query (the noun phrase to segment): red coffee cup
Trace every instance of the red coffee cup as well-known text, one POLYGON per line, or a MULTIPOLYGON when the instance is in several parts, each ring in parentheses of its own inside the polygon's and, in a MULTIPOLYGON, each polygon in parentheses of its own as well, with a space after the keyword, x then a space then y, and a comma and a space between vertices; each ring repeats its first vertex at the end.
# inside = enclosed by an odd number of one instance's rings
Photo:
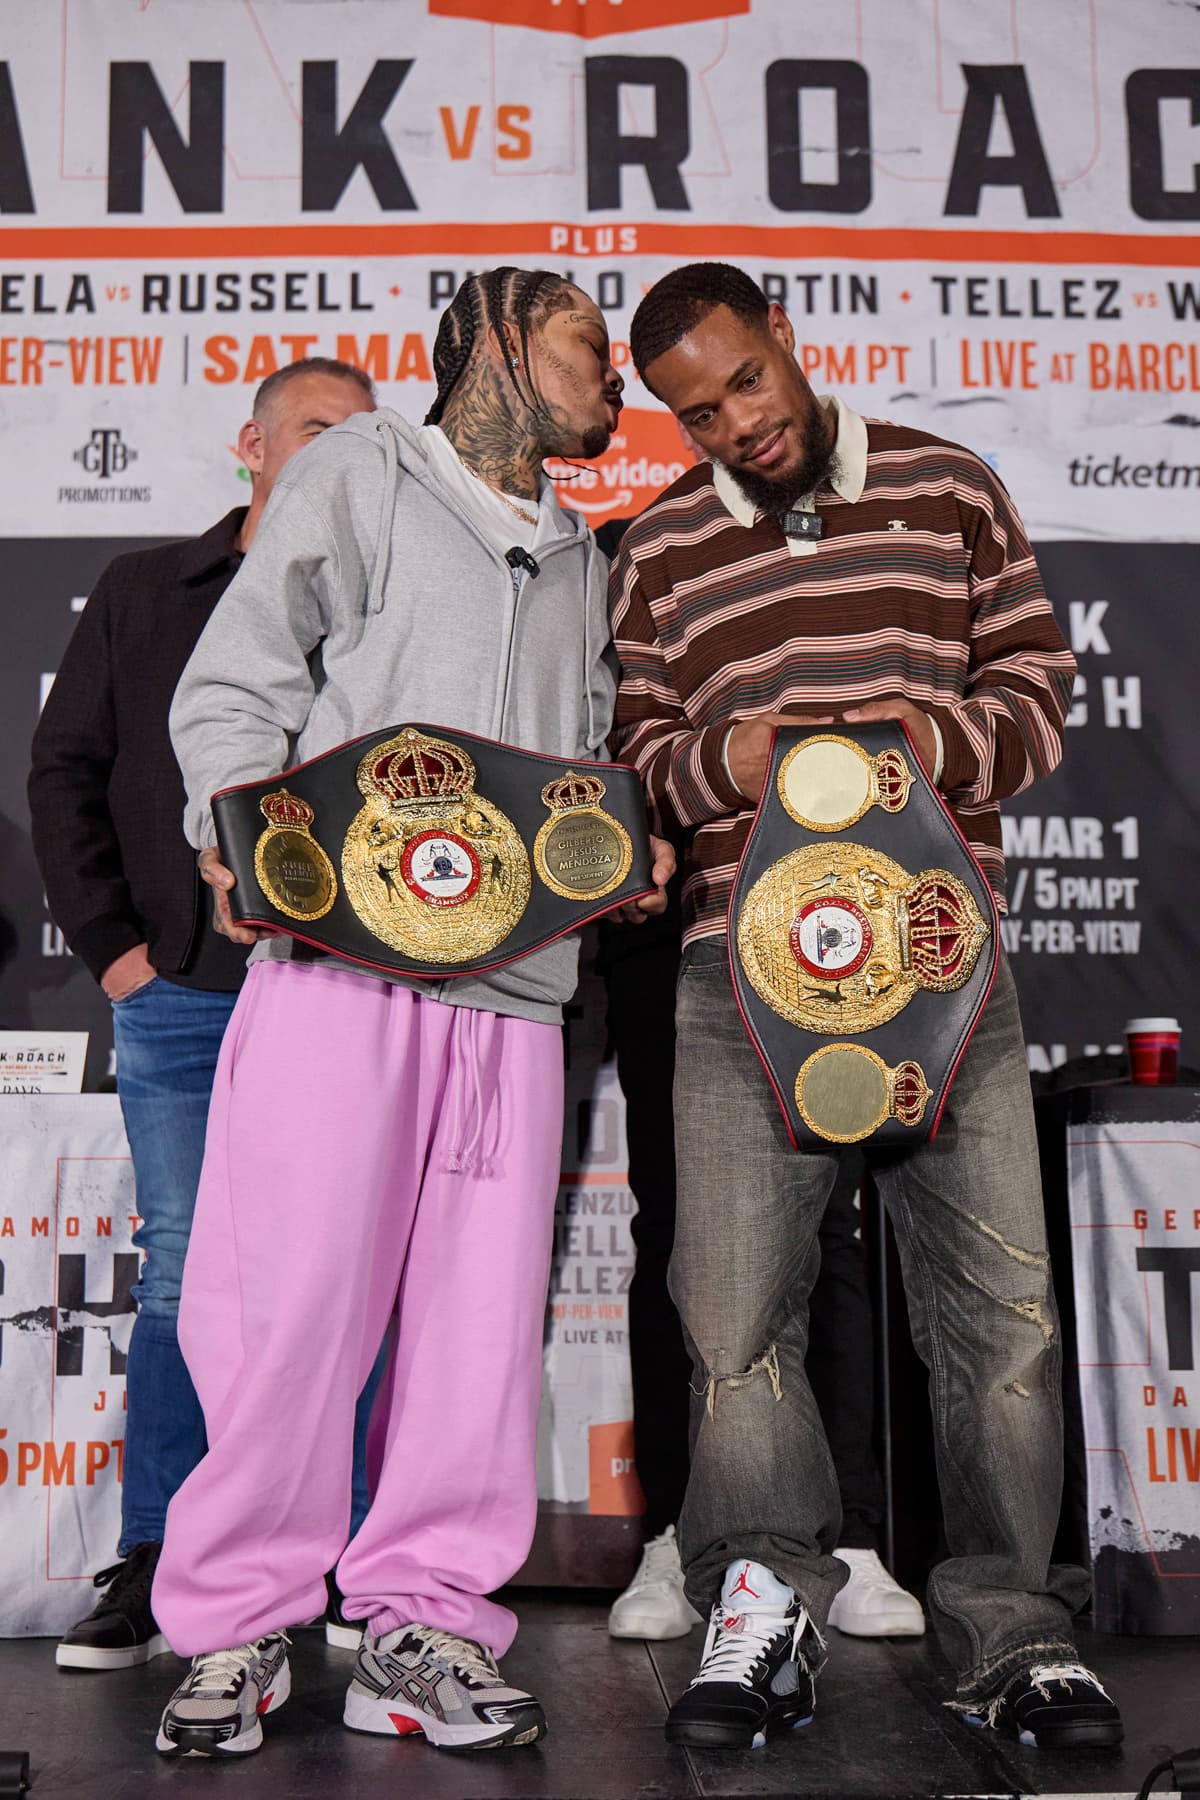
POLYGON ((1137 1085, 1175 1085, 1178 1077, 1178 1060, 1180 1040, 1180 1027, 1177 1019, 1166 1017, 1148 1017, 1128 1020, 1125 1027, 1131 1081, 1137 1085))

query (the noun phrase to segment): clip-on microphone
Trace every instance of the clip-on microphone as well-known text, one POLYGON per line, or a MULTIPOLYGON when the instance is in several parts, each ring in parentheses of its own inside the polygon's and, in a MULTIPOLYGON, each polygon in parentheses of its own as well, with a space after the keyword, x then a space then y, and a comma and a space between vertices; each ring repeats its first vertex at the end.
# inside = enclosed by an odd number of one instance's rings
POLYGON ((505 552, 505 560, 514 572, 520 568, 525 569, 532 579, 540 575, 540 565, 527 550, 519 546, 513 546, 505 552))

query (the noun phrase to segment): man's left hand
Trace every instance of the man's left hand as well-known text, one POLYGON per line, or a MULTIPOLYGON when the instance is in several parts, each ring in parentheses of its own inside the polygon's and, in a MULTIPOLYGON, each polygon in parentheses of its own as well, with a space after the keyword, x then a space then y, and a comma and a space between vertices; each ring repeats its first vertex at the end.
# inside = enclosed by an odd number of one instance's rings
POLYGON ((656 890, 653 894, 623 904, 615 913, 615 917, 626 923, 641 924, 649 916, 661 915, 666 911, 667 903, 666 887, 675 872, 676 862, 674 849, 669 842, 650 835, 650 841, 653 860, 651 874, 656 890))
POLYGON ((864 703, 860 706, 845 711, 842 716, 846 724, 899 720, 907 725, 915 747, 927 774, 932 778, 936 759, 936 739, 929 716, 910 702, 899 698, 864 703))

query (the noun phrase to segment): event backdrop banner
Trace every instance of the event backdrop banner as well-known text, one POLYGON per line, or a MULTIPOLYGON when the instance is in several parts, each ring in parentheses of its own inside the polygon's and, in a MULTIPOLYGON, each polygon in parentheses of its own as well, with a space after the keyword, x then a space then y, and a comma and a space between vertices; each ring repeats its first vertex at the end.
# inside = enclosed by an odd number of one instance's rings
MULTIPOLYGON (((370 371, 383 402, 418 420, 432 398, 431 351, 438 316, 467 272, 507 261, 568 271, 603 307, 629 402, 609 452, 584 472, 559 468, 568 498, 593 525, 639 512, 687 463, 676 428, 629 366, 628 322, 645 287, 679 261, 734 260, 790 312, 808 378, 863 411, 964 442, 993 467, 1019 503, 1080 670, 1063 770, 1008 809, 1011 909, 1002 931, 1020 985, 1033 1067, 1045 1071, 1116 1044, 1129 1013, 1179 1013, 1187 1062, 1200 1045, 1192 736, 1200 439, 1200 51, 1194 7, 1167 0, 1014 0, 1002 7, 957 0, 549 0, 63 0, 56 7, 7 7, 0 33, 0 376, 9 454, 0 496, 1 703, 12 753, 0 763, 0 1023, 93 1031, 87 1087, 112 1078, 106 1007, 47 914, 30 848, 24 781, 29 737, 79 608, 108 558, 133 545, 203 530, 248 493, 234 441, 262 378, 306 354, 338 355, 370 371)), ((609 1294, 554 1296, 551 1347, 615 1428, 629 1411, 609 1390, 609 1294)), ((604 1222, 583 1201, 621 1188, 621 1153, 568 1164, 559 1231, 586 1248, 604 1222)), ((543 1449, 542 1476, 557 1505, 593 1505, 582 1454, 543 1449)), ((616 1434, 608 1453, 614 1511, 630 1505, 616 1434)))
POLYGON ((112 1096, 5 1097, 0 1149, 0 1505, 6 1528, 0 1536, 0 1636, 58 1632, 92 1607, 91 1575, 116 1561, 125 1424, 125 1360, 133 1321, 138 1255, 130 1240, 137 1219, 132 1170, 117 1099, 112 1096))
POLYGON ((1196 1089, 1133 1089, 1103 1093, 1102 1117, 1080 1118, 1068 1131, 1069 1182, 1079 1370, 1086 1456, 1088 1521, 1094 1576, 1093 1613, 1099 1630, 1182 1635, 1200 1632, 1200 1443, 1195 1272, 1200 1268, 1200 1206, 1196 1205, 1200 1162, 1200 1095, 1196 1089))

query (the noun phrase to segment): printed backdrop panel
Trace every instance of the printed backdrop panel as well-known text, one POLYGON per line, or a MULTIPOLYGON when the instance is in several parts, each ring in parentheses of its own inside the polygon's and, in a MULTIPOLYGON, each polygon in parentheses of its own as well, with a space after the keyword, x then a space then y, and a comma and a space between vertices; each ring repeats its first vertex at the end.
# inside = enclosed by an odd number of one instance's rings
POLYGON ((1075 1295, 1087 1472, 1088 1516, 1095 1578, 1094 1613, 1099 1629, 1174 1635, 1200 1631, 1200 1430, 1197 1425, 1195 1270, 1200 1267, 1200 1209, 1195 1204, 1200 1143, 1200 1094, 1194 1090, 1093 1091, 1096 1106, 1089 1120, 1070 1126, 1068 1155, 1075 1295))
POLYGON ((133 1289, 139 1257, 130 1240, 136 1217, 131 1163, 115 1096, 5 1097, 0 1149, 0 1478, 5 1529, 0 1536, 0 1636, 58 1632, 92 1607, 92 1573, 114 1561, 120 1526, 120 1484, 124 1441, 125 1357, 134 1317, 133 1289))

